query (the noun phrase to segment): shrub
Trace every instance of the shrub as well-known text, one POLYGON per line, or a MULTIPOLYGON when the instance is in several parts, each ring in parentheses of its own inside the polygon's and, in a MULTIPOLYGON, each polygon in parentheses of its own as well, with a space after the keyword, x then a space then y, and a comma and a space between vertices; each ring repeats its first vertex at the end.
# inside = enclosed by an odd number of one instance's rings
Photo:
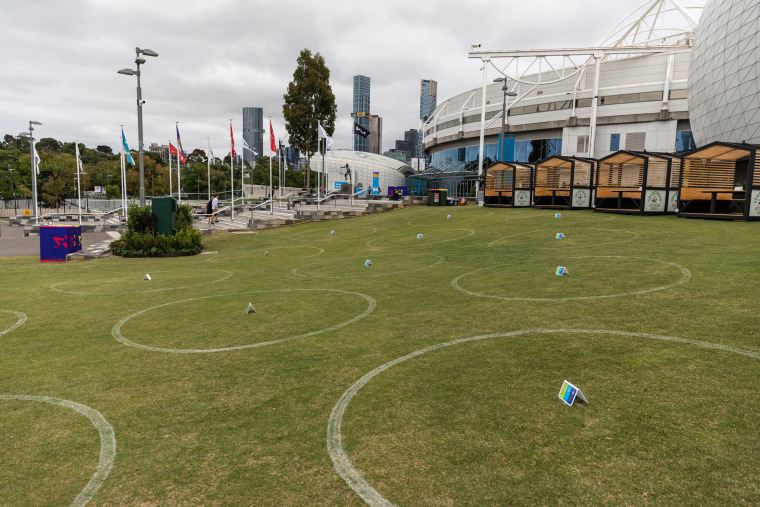
POLYGON ((192 208, 189 204, 181 204, 177 214, 176 227, 178 232, 172 236, 168 236, 161 234, 155 234, 155 217, 149 205, 143 208, 137 205, 130 205, 125 230, 121 238, 111 243, 111 248, 114 254, 126 257, 155 257, 198 254, 203 250, 200 232, 193 227, 192 208))

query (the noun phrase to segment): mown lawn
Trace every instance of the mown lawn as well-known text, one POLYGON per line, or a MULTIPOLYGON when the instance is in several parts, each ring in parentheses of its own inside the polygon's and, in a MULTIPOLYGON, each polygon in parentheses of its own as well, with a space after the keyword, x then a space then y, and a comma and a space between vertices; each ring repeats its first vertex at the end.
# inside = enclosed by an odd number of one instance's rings
POLYGON ((760 504, 760 403, 756 392, 760 369, 760 322, 757 299, 760 268, 760 224, 564 211, 558 220, 550 210, 416 207, 368 217, 204 238, 205 255, 166 259, 106 259, 73 263, 41 263, 36 258, 0 258, 0 410, 0 505, 56 505, 72 503, 96 473, 101 451, 99 431, 88 418, 65 406, 12 397, 23 395, 75 402, 98 411, 112 427, 117 447, 111 470, 93 494, 91 505, 356 505, 364 502, 340 474, 361 478, 364 497, 405 505, 496 504, 760 504), (565 378, 580 387, 590 403, 567 407, 556 396, 565 378), (373 374, 344 405, 339 422, 334 409, 343 395, 367 373, 410 354, 408 358, 373 374), (336 441, 349 462, 334 466, 336 441), (569 276, 555 276, 557 266, 567 266, 569 276))

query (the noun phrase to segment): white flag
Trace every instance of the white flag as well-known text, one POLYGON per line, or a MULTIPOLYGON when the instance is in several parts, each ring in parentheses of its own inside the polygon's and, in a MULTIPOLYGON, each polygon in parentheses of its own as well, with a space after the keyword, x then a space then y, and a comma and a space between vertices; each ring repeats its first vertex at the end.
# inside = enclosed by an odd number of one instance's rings
POLYGON ((321 125, 322 124, 318 124, 318 138, 322 138, 326 140, 325 143, 326 149, 331 151, 333 157, 336 156, 332 152, 332 137, 328 136, 325 130, 321 125))
POLYGON ((80 153, 78 148, 78 144, 79 143, 75 142, 75 149, 76 159, 77 169, 77 173, 78 175, 80 171, 83 171, 83 165, 80 157, 80 153))
POLYGON ((37 174, 40 174, 39 165, 39 164, 41 160, 38 153, 36 149, 36 145, 34 145, 34 164, 36 171, 37 174))
POLYGON ((254 152, 252 151, 244 137, 243 139, 243 148, 249 151, 254 152))
POLYGON ((215 161, 215 156, 209 144, 209 152, 210 156, 209 157, 211 161, 215 161))

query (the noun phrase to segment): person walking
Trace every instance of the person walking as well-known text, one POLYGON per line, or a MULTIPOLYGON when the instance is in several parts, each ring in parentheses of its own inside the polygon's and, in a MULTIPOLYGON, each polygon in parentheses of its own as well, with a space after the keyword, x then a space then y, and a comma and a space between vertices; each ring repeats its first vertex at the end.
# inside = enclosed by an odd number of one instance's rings
POLYGON ((216 222, 218 218, 219 204, 218 198, 218 194, 215 194, 214 197, 211 202, 212 213, 209 219, 209 225, 216 222))

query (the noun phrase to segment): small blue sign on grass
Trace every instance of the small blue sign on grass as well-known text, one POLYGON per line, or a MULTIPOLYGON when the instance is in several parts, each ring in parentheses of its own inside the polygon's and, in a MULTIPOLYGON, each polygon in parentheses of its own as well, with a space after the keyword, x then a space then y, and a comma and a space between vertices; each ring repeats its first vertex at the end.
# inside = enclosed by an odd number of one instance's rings
POLYGON ((576 398, 581 400, 586 403, 588 403, 581 390, 572 384, 565 380, 562 385, 562 386, 558 395, 560 399, 564 402, 569 406, 572 406, 576 399, 576 398))
POLYGON ((562 233, 557 233, 556 238, 557 239, 564 239, 565 237, 566 236, 562 233))
POLYGON ((365 262, 365 266, 370 266, 374 264, 370 261, 372 260, 367 259, 365 262))
POLYGON ((555 274, 561 276, 570 274, 566 267, 558 266, 556 270, 555 274))
POLYGON ((562 217, 561 213, 555 213, 555 218, 560 218, 562 217))

